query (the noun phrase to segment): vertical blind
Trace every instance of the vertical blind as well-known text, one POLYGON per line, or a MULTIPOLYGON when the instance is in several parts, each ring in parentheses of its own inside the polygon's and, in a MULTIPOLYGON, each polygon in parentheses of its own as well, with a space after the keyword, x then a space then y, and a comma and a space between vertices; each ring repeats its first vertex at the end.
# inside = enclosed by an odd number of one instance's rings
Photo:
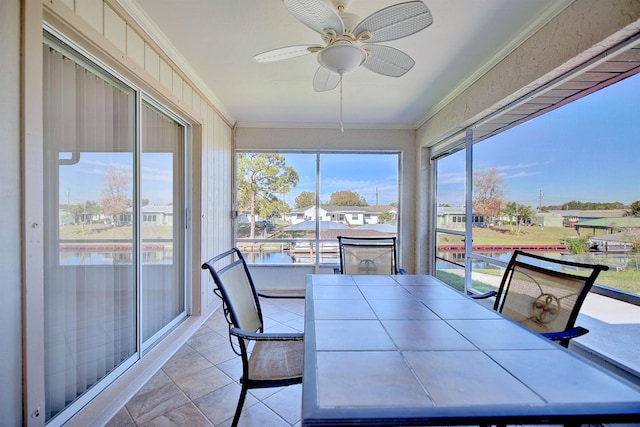
POLYGON ((45 229, 44 255, 45 259, 44 286, 45 320, 45 410, 48 421, 136 352, 136 301, 134 268, 132 263, 85 264, 90 250, 99 246, 106 251, 117 246, 126 259, 133 259, 133 233, 129 230, 117 239, 93 240, 84 214, 80 216, 81 225, 61 224, 60 218, 68 218, 73 204, 86 204, 100 199, 105 182, 90 169, 97 162, 112 167, 126 177, 126 191, 131 194, 133 180, 134 118, 134 94, 57 51, 44 45, 44 137, 45 171, 44 193, 45 229), (66 250, 77 254, 68 262, 62 262, 66 250), (82 162, 91 153, 91 162, 82 162), (63 173, 68 177, 63 183, 60 178, 63 173), (76 232, 65 235, 71 227, 76 232))
POLYGON ((142 237, 142 251, 141 300, 142 342, 146 343, 162 330, 165 326, 185 312, 184 286, 184 277, 182 265, 184 227, 184 213, 182 179, 182 161, 184 126, 147 104, 142 104, 141 197, 143 201, 141 233, 142 237))
POLYGON ((43 51, 44 125, 44 292, 45 414, 47 422, 58 416, 63 420, 74 409, 69 407, 77 401, 80 407, 89 390, 100 391, 110 380, 109 374, 121 366, 125 369, 171 327, 186 316, 185 281, 185 243, 184 144, 185 126, 148 102, 141 103, 141 117, 136 117, 136 91, 93 65, 79 54, 45 42, 43 51), (138 125, 141 130, 141 141, 136 138, 138 125))

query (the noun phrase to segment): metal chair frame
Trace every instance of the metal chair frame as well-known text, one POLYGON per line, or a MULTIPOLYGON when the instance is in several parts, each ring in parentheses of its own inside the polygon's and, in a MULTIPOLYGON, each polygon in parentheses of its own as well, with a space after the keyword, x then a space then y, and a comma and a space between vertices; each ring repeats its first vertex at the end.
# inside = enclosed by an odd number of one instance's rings
POLYGON ((382 249, 388 251, 391 255, 390 259, 389 272, 392 274, 406 274, 405 270, 398 267, 397 257, 397 241, 396 237, 354 237, 338 236, 340 267, 333 270, 337 274, 376 274, 375 260, 386 254, 382 253, 376 257, 372 258, 364 258, 359 261, 358 272, 347 271, 348 267, 346 264, 347 256, 346 251, 350 249, 364 250, 369 249, 373 251, 382 249))
POLYGON ((265 333, 262 312, 259 299, 260 296, 272 298, 304 298, 304 295, 277 295, 259 293, 256 289, 251 275, 242 253, 235 247, 204 262, 201 268, 209 271, 216 285, 215 294, 222 299, 224 315, 229 325, 229 338, 233 351, 241 357, 243 372, 240 382, 242 387, 232 424, 237 427, 248 389, 287 386, 302 383, 302 371, 303 333, 265 333), (287 374, 280 377, 269 377, 256 374, 262 359, 268 360, 267 367, 275 369, 282 368, 287 374), (225 274, 242 283, 225 283, 225 274), (273 356, 264 354, 269 351, 278 353, 273 356), (221 268, 214 267, 218 263, 224 263, 221 268), (235 337, 239 351, 234 344, 233 336, 235 337), (232 260, 224 264, 227 259, 232 260), (293 358, 288 357, 293 354, 293 358))
POLYGON ((590 332, 585 328, 575 325, 582 304, 600 272, 608 270, 609 266, 597 264, 589 264, 550 258, 541 255, 515 250, 512 255, 504 273, 498 290, 472 296, 475 300, 495 296, 494 310, 515 319, 513 313, 519 314, 516 309, 509 306, 517 302, 516 297, 511 298, 510 292, 517 295, 523 294, 511 289, 524 284, 529 287, 536 286, 537 290, 526 294, 529 298, 537 292, 538 296, 530 305, 530 315, 525 322, 520 322, 544 336, 567 347, 571 339, 590 332), (573 300, 573 306, 566 309, 570 311, 563 329, 556 331, 542 332, 546 325, 557 317, 562 307, 562 302, 565 298, 573 300), (567 289, 573 287, 575 291, 559 297, 544 290, 542 281, 564 283, 567 289), (588 274, 582 275, 571 273, 570 270, 581 270, 588 274), (525 262, 521 258, 528 258, 534 262, 525 262), (549 268, 541 265, 556 267, 549 268))

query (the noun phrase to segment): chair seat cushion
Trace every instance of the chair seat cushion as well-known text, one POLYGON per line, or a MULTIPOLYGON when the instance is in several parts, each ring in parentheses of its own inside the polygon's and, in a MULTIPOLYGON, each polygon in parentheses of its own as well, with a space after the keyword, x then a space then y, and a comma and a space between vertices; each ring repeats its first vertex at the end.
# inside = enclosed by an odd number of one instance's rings
POLYGON ((272 341, 256 341, 251 353, 249 360, 249 380, 273 380, 298 378, 302 377, 303 368, 304 340, 274 340, 272 341))

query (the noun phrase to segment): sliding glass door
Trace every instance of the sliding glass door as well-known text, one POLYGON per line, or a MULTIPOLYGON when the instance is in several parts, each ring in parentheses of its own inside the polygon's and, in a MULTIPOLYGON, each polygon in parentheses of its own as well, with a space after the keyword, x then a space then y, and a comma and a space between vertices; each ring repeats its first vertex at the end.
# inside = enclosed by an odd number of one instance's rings
POLYGON ((162 334, 166 326, 182 318, 185 312, 184 266, 183 259, 185 221, 183 173, 183 156, 184 126, 146 102, 142 104, 142 149, 140 165, 141 192, 140 203, 141 254, 141 299, 142 341, 144 349, 154 342, 153 336, 162 334))
POLYGON ((185 125, 150 100, 143 102, 144 94, 96 66, 78 53, 48 38, 43 48, 44 82, 44 181, 43 208, 45 221, 43 246, 44 266, 44 373, 45 419, 52 424, 60 424, 132 364, 170 328, 186 316, 185 235, 185 125))

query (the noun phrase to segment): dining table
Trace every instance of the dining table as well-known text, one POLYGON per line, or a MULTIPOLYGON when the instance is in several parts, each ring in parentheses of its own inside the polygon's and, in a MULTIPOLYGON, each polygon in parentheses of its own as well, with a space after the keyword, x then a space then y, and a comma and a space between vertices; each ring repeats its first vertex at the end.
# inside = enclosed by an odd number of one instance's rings
POLYGON ((640 422, 640 387, 626 380, 515 322, 430 275, 369 275, 311 274, 306 277, 304 364, 301 426, 370 425, 477 425, 510 424, 579 424, 640 422))

